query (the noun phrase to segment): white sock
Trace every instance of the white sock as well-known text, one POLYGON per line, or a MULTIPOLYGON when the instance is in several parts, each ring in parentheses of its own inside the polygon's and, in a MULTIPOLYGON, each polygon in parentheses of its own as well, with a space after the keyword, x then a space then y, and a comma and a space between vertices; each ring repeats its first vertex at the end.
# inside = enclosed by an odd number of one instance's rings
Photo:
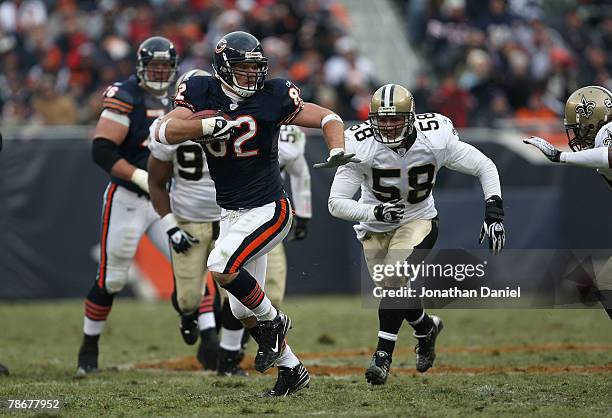
POLYGON ((390 341, 397 341, 398 336, 397 334, 393 334, 386 332, 382 331, 378 331, 378 338, 384 339, 390 341))
POLYGON ((215 317, 213 312, 205 312, 207 313, 203 313, 198 316, 198 327, 200 331, 202 331, 211 328, 215 328, 216 324, 215 317))
POLYGON ((293 368, 301 362, 299 360, 292 351, 288 343, 283 351, 283 352, 279 358, 276 362, 276 366, 279 366, 293 368))
POLYGON ((241 347, 242 337, 245 329, 235 330, 229 330, 225 328, 222 328, 221 340, 219 346, 224 349, 231 351, 238 351, 241 347))
POLYGON ((262 321, 273 320, 277 315, 277 311, 271 303, 267 296, 264 296, 264 298, 260 305, 251 310, 256 317, 258 321, 262 321))
POLYGON ((86 317, 84 319, 83 333, 87 335, 92 336, 100 335, 102 332, 106 323, 106 320, 102 321, 94 321, 86 317))

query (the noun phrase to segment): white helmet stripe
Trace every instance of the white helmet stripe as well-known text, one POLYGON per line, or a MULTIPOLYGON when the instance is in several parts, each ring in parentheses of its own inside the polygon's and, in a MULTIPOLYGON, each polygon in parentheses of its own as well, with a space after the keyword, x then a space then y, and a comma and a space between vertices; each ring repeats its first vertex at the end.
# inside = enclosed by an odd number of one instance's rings
POLYGON ((390 98, 391 84, 388 84, 383 87, 382 95, 382 99, 383 107, 387 107, 391 106, 390 103, 390 98))

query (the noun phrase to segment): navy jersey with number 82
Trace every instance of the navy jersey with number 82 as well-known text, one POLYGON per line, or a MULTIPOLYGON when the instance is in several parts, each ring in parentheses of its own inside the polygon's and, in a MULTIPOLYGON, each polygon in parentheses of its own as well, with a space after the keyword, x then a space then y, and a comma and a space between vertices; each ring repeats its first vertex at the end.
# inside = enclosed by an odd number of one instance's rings
POLYGON ((215 183, 217 202, 223 208, 231 210, 259 207, 277 200, 284 194, 278 162, 278 139, 280 126, 291 122, 303 107, 303 102, 299 95, 299 89, 289 81, 281 79, 267 80, 263 88, 250 97, 234 103, 222 90, 220 81, 214 77, 197 76, 191 77, 178 87, 175 104, 190 109, 193 113, 205 110, 219 110, 241 123, 236 129, 230 140, 215 144, 209 144, 204 147, 212 179, 215 183))

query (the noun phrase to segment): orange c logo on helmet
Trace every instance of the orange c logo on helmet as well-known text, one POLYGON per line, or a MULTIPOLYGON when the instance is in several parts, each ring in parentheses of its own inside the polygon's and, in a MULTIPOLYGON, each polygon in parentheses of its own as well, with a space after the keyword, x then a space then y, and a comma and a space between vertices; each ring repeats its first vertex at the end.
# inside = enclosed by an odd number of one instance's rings
POLYGON ((218 43, 216 46, 215 51, 216 53, 220 53, 226 48, 227 44, 227 42, 225 38, 222 38, 218 43))

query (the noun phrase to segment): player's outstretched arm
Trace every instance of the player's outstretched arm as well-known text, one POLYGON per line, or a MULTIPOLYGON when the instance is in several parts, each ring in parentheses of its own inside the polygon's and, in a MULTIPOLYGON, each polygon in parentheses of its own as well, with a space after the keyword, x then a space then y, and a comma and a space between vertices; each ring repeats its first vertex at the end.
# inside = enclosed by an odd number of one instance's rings
POLYGON ((105 108, 95 128, 92 146, 92 158, 94 162, 111 175, 134 183, 148 193, 147 172, 134 166, 121 156, 119 152, 119 145, 121 145, 127 136, 129 128, 129 118, 125 115, 115 113, 105 108))
POLYGON ((154 133, 155 140, 164 144, 178 144, 190 140, 194 140, 201 137, 208 138, 212 140, 228 140, 235 127, 239 125, 236 121, 227 120, 220 116, 202 119, 188 119, 193 113, 188 109, 184 107, 177 107, 162 118, 154 133))
POLYGON ((360 160, 354 158, 354 154, 345 154, 344 135, 344 124, 341 118, 336 114, 330 110, 312 103, 307 102, 302 109, 293 120, 292 124, 299 126, 311 128, 321 128, 330 153, 326 162, 315 164, 313 168, 334 168, 352 162, 360 162, 360 160))
POLYGON ((524 143, 534 146, 539 150, 552 162, 565 163, 578 166, 597 169, 608 168, 612 168, 612 147, 601 147, 573 152, 565 152, 557 149, 545 139, 533 136, 528 138, 523 139, 524 143))

